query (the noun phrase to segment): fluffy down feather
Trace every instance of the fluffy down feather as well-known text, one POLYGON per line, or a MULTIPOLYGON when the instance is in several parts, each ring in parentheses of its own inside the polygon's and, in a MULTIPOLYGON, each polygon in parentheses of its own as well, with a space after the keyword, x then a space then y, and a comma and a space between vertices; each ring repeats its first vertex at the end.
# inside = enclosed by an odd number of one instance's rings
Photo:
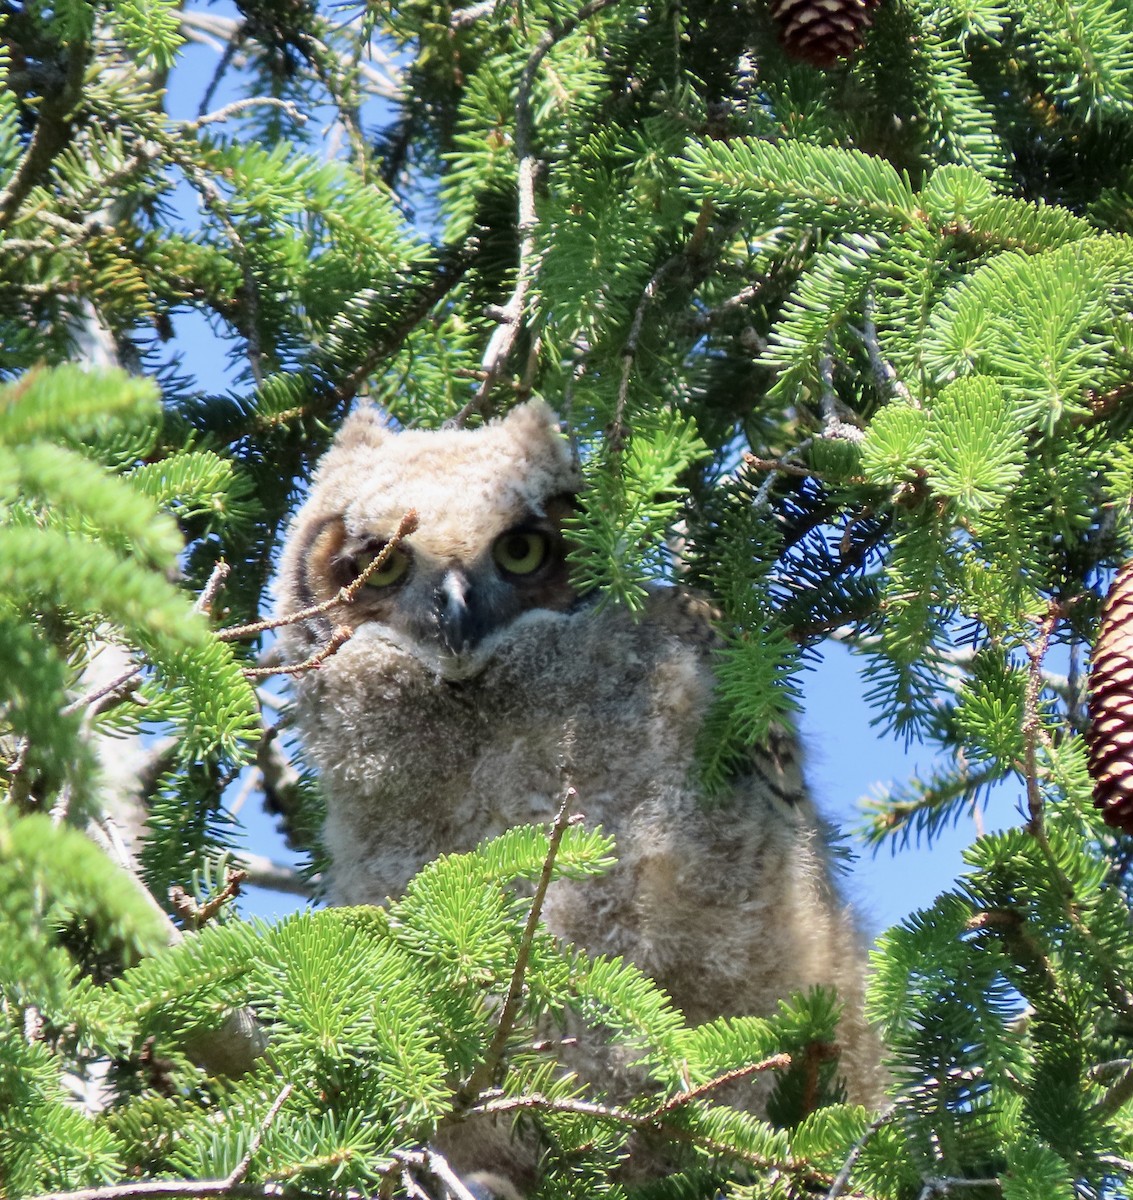
MULTIPOLYGON (((410 507, 419 514, 404 575, 380 597, 336 618, 355 627, 354 638, 297 684, 298 720, 307 751, 321 773, 329 806, 325 839, 333 862, 329 893, 336 904, 379 903, 400 893, 413 873, 441 852, 463 851, 515 824, 551 820, 560 801, 564 751, 581 812, 616 837, 619 865, 602 881, 554 884, 544 912, 549 929, 593 951, 624 955, 659 981, 692 1023, 727 1014, 767 1014, 787 992, 819 983, 837 985, 846 1007, 841 1037, 850 1097, 868 1103, 880 1089, 875 1046, 862 1017, 864 954, 853 923, 832 882, 823 828, 801 779, 797 741, 787 733, 756 753, 728 796, 707 806, 691 782, 696 734, 711 699, 713 632, 709 605, 681 589, 656 589, 638 621, 617 607, 598 608, 569 590, 558 523, 579 480, 552 411, 534 401, 477 431, 394 433, 368 410, 350 418, 316 474, 310 496, 291 526, 282 565, 279 608, 286 613, 332 595, 341 578, 327 567, 352 544, 381 545, 410 507), (515 528, 545 531, 550 549, 535 578, 508 578, 492 549, 515 528), (475 640, 453 654, 440 629, 452 607, 454 572, 467 585, 466 604, 489 597, 475 640)), ((516 1144, 487 1130, 455 1130, 446 1147, 459 1166, 524 1174, 516 1144)), ((623 1068, 597 1040, 583 1036, 573 1066, 617 1093, 623 1068)), ((288 656, 299 661, 329 635, 318 621, 291 627, 283 637, 288 656)))

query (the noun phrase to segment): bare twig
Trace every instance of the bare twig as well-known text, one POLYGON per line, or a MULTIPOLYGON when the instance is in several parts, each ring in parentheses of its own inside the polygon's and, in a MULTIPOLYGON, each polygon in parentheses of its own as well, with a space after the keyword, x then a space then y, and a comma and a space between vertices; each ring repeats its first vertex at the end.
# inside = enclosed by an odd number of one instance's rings
POLYGON ((142 1181, 43 1194, 30 1198, 30 1200, 195 1200, 199 1197, 231 1197, 235 1200, 267 1200, 284 1195, 285 1189, 280 1185, 272 1183, 257 1184, 231 1183, 226 1179, 192 1181, 172 1180, 142 1181))
MULTIPOLYGON (((771 471, 766 477, 753 498, 751 507, 754 512, 759 512, 769 504, 771 492, 776 481, 777 472, 771 471)), ((812 443, 813 438, 807 438, 787 451, 775 461, 780 470, 787 468, 790 459, 803 453, 812 443)))
POLYGON ((869 1140, 886 1124, 892 1119, 895 1109, 891 1106, 883 1110, 874 1120, 869 1123, 853 1146, 826 1194, 825 1200, 838 1200, 844 1193, 854 1166, 860 1157, 869 1140))
POLYGON ((288 1082, 282 1087, 259 1126, 252 1135, 246 1152, 241 1160, 227 1177, 225 1181, 231 1188, 241 1182, 246 1174, 267 1130, 275 1119, 293 1089, 292 1083, 288 1082))
MULTIPOLYGON (((669 1102, 643 1113, 616 1106, 570 1097, 551 1098, 536 1093, 518 1096, 492 1095, 469 1111, 479 1114, 496 1114, 525 1111, 546 1111, 589 1116, 632 1129, 656 1129, 675 1139, 763 1170, 770 1168, 801 1176, 809 1182, 817 1182, 826 1187, 830 1179, 800 1164, 776 1160, 748 1152, 732 1144, 723 1142, 666 1120, 671 1111, 669 1102)), ((789 1056, 775 1056, 776 1061, 784 1057, 789 1064, 789 1056)), ((752 1070, 758 1069, 761 1064, 754 1064, 752 1070)))
MULTIPOLYGON (((231 627, 217 631, 219 640, 228 641, 254 636, 266 631, 303 622, 339 606, 348 605, 354 600, 371 576, 382 568, 402 540, 416 530, 418 518, 416 511, 411 509, 402 517, 397 529, 380 552, 349 585, 342 587, 328 600, 283 616, 231 627)), ((278 673, 271 669, 266 674, 278 673)))
POLYGON ((879 390, 909 403, 914 403, 908 388, 899 378, 895 370, 881 352, 875 318, 876 303, 873 291, 871 287, 866 293, 864 300, 864 315, 862 336, 879 390))
POLYGON ((485 376, 474 396, 450 422, 450 426, 461 427, 473 413, 485 411, 492 386, 502 371, 519 335, 527 296, 534 272, 538 220, 535 202, 535 183, 537 163, 533 147, 534 120, 531 105, 534 83, 543 60, 553 47, 572 33, 585 21, 617 0, 590 0, 577 13, 547 28, 528 58, 517 87, 515 107, 515 151, 518 164, 518 231, 520 236, 519 257, 514 288, 507 302, 496 311, 497 324, 483 353, 481 364, 485 376))
POLYGON ((61 709, 61 715, 68 716, 93 710, 96 715, 124 698, 135 688, 142 674, 142 667, 134 666, 113 679, 70 702, 61 709))
POLYGON ((977 1179, 953 1177, 926 1178, 924 1187, 919 1195, 918 1200, 931 1200, 935 1197, 948 1196, 965 1189, 984 1189, 993 1188, 997 1191, 1002 1192, 1002 1181, 995 1178, 977 1179))
POLYGON ((308 658, 297 664, 268 666, 243 669, 242 674, 249 680, 261 679, 277 675, 284 674, 295 677, 314 669, 337 652, 345 643, 353 637, 354 631, 351 626, 341 625, 333 630, 326 644, 308 658))
POLYGON ((704 1097, 721 1088, 763 1072, 789 1068, 792 1063, 792 1056, 786 1053, 781 1053, 724 1073, 690 1089, 676 1094, 649 1112, 649 1116, 652 1121, 656 1121, 689 1104, 704 1097))
POLYGON ((497 5, 497 0, 479 0, 479 2, 454 10, 449 17, 450 28, 459 29, 469 27, 493 13, 497 5))
POLYGON ((187 131, 196 131, 205 125, 228 120, 250 109, 258 107, 272 107, 281 110, 298 125, 306 124, 308 118, 293 101, 272 97, 261 97, 257 96, 234 101, 212 112, 199 116, 194 120, 184 123, 183 128, 187 131))
POLYGON ((470 1075, 462 1090, 461 1100, 464 1105, 472 1105, 483 1090, 494 1083, 522 1001, 523 986, 531 950, 552 876, 554 865, 562 839, 568 826, 581 819, 569 811, 578 795, 573 787, 567 786, 550 832, 548 847, 519 946, 511 977, 492 1040, 483 1058, 470 1075))
MULTIPOLYGON (((690 314, 680 322, 680 328, 684 331, 700 334, 708 331, 721 319, 742 308, 758 296, 767 285, 768 280, 764 278, 745 287, 713 308, 704 309, 690 314)), ((764 349, 765 343, 760 339, 759 349, 764 349)))
POLYGON ((265 856, 244 851, 234 851, 231 856, 233 862, 245 876, 249 885, 283 894, 311 898, 315 893, 313 882, 304 877, 300 871, 265 856))
POLYGON ((1025 647, 1029 665, 1024 698, 1024 715, 1023 724, 1025 781, 1029 819, 1028 830, 1045 843, 1043 803, 1038 777, 1038 748, 1044 732, 1039 703, 1044 681, 1042 668, 1052 635, 1062 615, 1062 606, 1056 601, 1052 601, 1049 610, 1040 623, 1037 637, 1025 647))
POLYGON ((194 604, 194 611, 207 615, 211 614, 217 595, 230 574, 231 568, 225 560, 221 559, 216 562, 204 587, 194 604))
MULTIPOLYGON (((249 56, 240 49, 240 36, 242 23, 239 19, 205 11, 182 9, 178 13, 182 31, 189 39, 205 45, 228 59, 220 65, 224 68, 230 65, 240 68, 246 64, 249 56)), ((356 62, 337 51, 333 51, 364 79, 368 93, 390 99, 400 96, 399 78, 401 70, 390 56, 377 45, 371 43, 366 46, 368 57, 378 63, 377 67, 367 62, 356 62)), ((357 25, 359 21, 350 21, 350 25, 357 25)))
POLYGON ((837 396, 833 380, 833 357, 828 352, 819 359, 819 371, 823 386, 822 393, 822 405, 824 425, 823 438, 838 438, 856 443, 862 441, 865 435, 863 430, 857 426, 843 420, 840 410, 842 406, 837 396))
POLYGON ((743 462, 745 466, 753 470, 764 472, 776 472, 800 478, 811 478, 822 481, 824 476, 811 468, 789 462, 784 459, 767 459, 759 457, 749 452, 745 452, 743 456, 743 462))
POLYGON ((174 884, 169 890, 169 898, 174 909, 181 918, 198 930, 210 921, 225 904, 240 894, 241 887, 248 877, 247 872, 240 868, 226 870, 224 886, 217 895, 200 905, 184 888, 174 884))
MULTIPOLYGON (((429 1150, 417 1151, 398 1151, 392 1153, 393 1160, 407 1168, 413 1168, 432 1176, 441 1182, 449 1195, 459 1200, 478 1200, 454 1171, 445 1158, 437 1152, 429 1150)), ((429 1194, 422 1192, 427 1200, 429 1194)))

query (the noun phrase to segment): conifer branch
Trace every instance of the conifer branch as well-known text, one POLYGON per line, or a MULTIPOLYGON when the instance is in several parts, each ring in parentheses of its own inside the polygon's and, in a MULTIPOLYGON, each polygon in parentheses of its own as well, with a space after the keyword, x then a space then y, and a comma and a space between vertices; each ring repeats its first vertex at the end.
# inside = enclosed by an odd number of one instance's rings
POLYGON ((896 1111, 894 1105, 888 1105, 868 1124, 852 1147, 826 1194, 824 1200, 839 1200, 843 1196, 853 1169, 871 1138, 884 1126, 892 1120, 896 1111))
POLYGON ((230 1187, 234 1187, 242 1181, 259 1149, 265 1134, 277 1116, 293 1089, 293 1083, 287 1082, 283 1086, 260 1123, 254 1131, 249 1141, 248 1147, 243 1157, 224 1180, 230 1187))
POLYGON ((568 785, 550 831, 547 851, 517 951, 516 959, 492 1040, 480 1063, 473 1070, 460 1092, 460 1104, 470 1106, 485 1089, 495 1083, 522 1002, 523 990, 530 953, 538 927, 547 891, 550 885, 559 848, 567 827, 583 819, 569 810, 577 797, 575 789, 568 785))
MULTIPOLYGON (((144 672, 144 665, 136 665, 112 679, 67 704, 61 711, 64 716, 84 712, 84 718, 92 718, 126 698, 137 686, 144 672)), ((230 567, 223 559, 215 564, 205 585, 192 606, 194 612, 208 615, 222 586, 230 573, 230 567)))
POLYGON ((497 323, 483 354, 481 364, 485 376, 474 396, 449 423, 451 427, 461 427, 473 414, 486 412, 491 389, 504 368, 518 338, 528 293, 534 274, 538 218, 535 201, 537 162, 533 145, 534 123, 531 101, 534 84, 542 61, 554 46, 575 31, 580 24, 618 0, 590 0, 576 14, 547 28, 529 57, 521 74, 515 101, 515 152, 517 160, 519 257, 514 288, 507 302, 494 312, 497 323))
POLYGON ((614 418, 606 435, 614 449, 620 449, 627 435, 624 416, 628 400, 629 381, 637 353, 646 315, 665 280, 679 268, 686 270, 701 257, 715 207, 709 199, 702 203, 693 233, 685 247, 662 263, 649 279, 634 312, 629 333, 621 351, 622 362, 614 418))
POLYGON ((1070 1009, 1051 959, 1028 926, 1027 918, 1015 908, 994 908, 976 913, 967 923, 969 929, 976 931, 988 929, 997 933, 1009 958, 1014 962, 1030 985, 1020 989, 1029 1001, 1037 996, 1041 1004, 1050 1011, 1066 1014, 1070 1009))
POLYGON ((243 299, 246 315, 240 326, 247 346, 246 357, 256 386, 262 385, 264 377, 263 356, 259 326, 260 320, 259 284, 252 269, 251 255, 242 235, 229 215, 227 205, 217 185, 192 156, 179 150, 171 138, 165 148, 184 173, 186 178, 199 194, 205 206, 216 218, 228 237, 243 279, 243 299))
POLYGON ((0 194, 0 229, 6 229, 12 222, 20 206, 70 141, 74 131, 75 110, 82 94, 87 65, 91 54, 90 42, 74 37, 66 46, 67 62, 62 86, 57 91, 43 96, 38 107, 32 136, 9 181, 0 194))
POLYGON ((1044 829, 1043 803, 1038 776, 1038 746, 1045 733, 1038 705, 1043 686, 1043 663, 1054 631, 1062 615, 1062 605, 1053 600, 1047 613, 1039 624, 1037 637, 1025 647, 1029 665, 1025 690, 1023 723, 1025 784, 1028 806, 1030 832, 1044 844, 1050 857, 1044 829))

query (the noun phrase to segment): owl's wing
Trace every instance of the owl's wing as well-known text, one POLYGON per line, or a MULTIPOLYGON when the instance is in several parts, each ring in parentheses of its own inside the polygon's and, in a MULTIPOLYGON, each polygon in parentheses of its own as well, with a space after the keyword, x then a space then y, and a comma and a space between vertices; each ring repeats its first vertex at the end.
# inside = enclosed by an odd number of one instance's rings
POLYGON ((705 595, 684 587, 657 586, 648 592, 644 612, 648 621, 687 645, 701 652, 706 658, 723 644, 716 625, 722 616, 721 610, 705 595))
MULTIPOLYGON (((738 764, 733 786, 737 793, 754 789, 764 791, 776 801, 795 809, 810 803, 802 772, 802 753, 797 732, 787 724, 776 723, 762 742, 747 747, 738 764)), ((700 593, 682 587, 659 587, 650 591, 646 604, 646 620, 671 636, 696 656, 702 669, 710 674, 714 671, 716 652, 723 648, 724 640, 717 627, 723 613, 709 598, 700 593)))

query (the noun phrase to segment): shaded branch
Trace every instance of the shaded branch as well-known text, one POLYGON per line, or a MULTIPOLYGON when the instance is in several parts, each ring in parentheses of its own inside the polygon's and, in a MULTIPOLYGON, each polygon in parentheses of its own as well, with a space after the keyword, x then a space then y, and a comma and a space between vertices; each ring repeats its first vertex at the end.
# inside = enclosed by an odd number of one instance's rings
POLYGON ((1056 601, 1052 601, 1049 610, 1040 623, 1036 639, 1024 646, 1029 663, 1024 699, 1024 715, 1022 727, 1024 742, 1024 772, 1029 818, 1028 830, 1045 843, 1045 836, 1042 799, 1038 778, 1038 747, 1044 733, 1039 701, 1044 682, 1042 668, 1052 635, 1062 615, 1062 606, 1056 601))
POLYGON ((534 271, 538 220, 535 202, 535 182, 537 163, 533 147, 534 121, 531 102, 534 83, 543 60, 553 47, 576 30, 579 25, 617 0, 590 0, 576 14, 547 29, 528 58, 518 84, 515 106, 515 149, 517 160, 519 258, 515 285, 507 302, 495 312, 497 323, 483 354, 481 364, 484 376, 474 396, 448 424, 457 427, 463 425, 473 413, 486 411, 489 395, 517 340, 534 271))
POLYGON ((44 95, 38 107, 34 132, 7 185, 0 194, 0 228, 8 228, 20 206, 70 140, 74 132, 74 111, 81 98, 90 51, 90 43, 74 38, 68 43, 66 73, 61 87, 56 93, 44 95))

